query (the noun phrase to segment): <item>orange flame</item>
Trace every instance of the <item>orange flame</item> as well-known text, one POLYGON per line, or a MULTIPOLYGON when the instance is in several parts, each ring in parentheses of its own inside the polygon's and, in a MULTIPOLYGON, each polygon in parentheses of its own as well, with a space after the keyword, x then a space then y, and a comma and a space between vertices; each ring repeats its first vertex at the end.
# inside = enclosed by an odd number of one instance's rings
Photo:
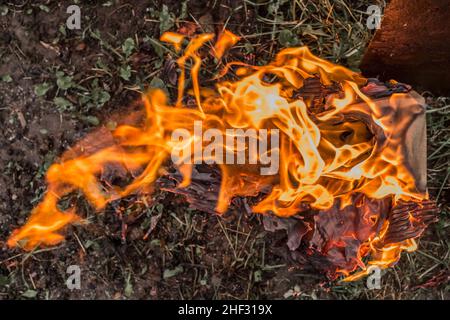
POLYGON ((184 35, 179 34, 171 32, 166 32, 161 36, 160 40, 164 42, 167 42, 173 45, 177 52, 181 50, 182 43, 185 37, 184 35))
POLYGON ((219 59, 223 56, 225 52, 237 43, 240 39, 240 37, 239 37, 227 30, 224 30, 222 34, 219 37, 214 47, 215 56, 219 59))
MULTIPOLYGON (((206 129, 215 128, 233 141, 238 135, 227 135, 228 129, 242 129, 241 135, 251 134, 251 130, 277 128, 280 132, 280 146, 267 150, 266 155, 278 153, 280 157, 279 172, 274 175, 261 176, 256 171, 262 164, 231 165, 219 164, 222 174, 221 187, 216 210, 220 212, 226 211, 232 197, 257 194, 260 186, 272 184, 271 193, 253 208, 254 212, 265 213, 272 212, 279 216, 286 217, 298 214, 302 203, 319 210, 330 208, 338 199, 343 207, 351 201, 351 196, 358 192, 378 200, 391 195, 394 200, 421 200, 426 196, 416 190, 414 178, 405 164, 401 140, 397 128, 409 125, 401 119, 394 125, 390 114, 385 113, 358 88, 367 81, 357 73, 314 56, 307 47, 283 49, 270 64, 263 66, 252 66, 234 62, 227 65, 222 75, 237 65, 238 81, 216 81, 215 90, 201 87, 198 76, 202 60, 200 49, 215 35, 203 34, 193 38, 177 61, 181 71, 178 83, 178 94, 176 102, 172 107, 163 91, 152 89, 143 96, 146 114, 143 125, 122 125, 113 131, 115 144, 90 154, 53 164, 47 173, 48 190, 43 200, 33 211, 26 225, 12 233, 8 241, 10 248, 19 245, 29 250, 38 245, 53 245, 63 240, 59 232, 64 226, 82 220, 73 210, 63 211, 58 208, 59 198, 79 189, 97 210, 104 208, 107 203, 134 193, 146 192, 158 176, 163 165, 173 152, 189 151, 206 148, 205 142, 194 132, 195 123, 200 120, 206 129), (295 95, 308 78, 319 78, 324 87, 338 83, 343 91, 327 101, 327 110, 312 116, 310 102, 295 95), (135 175, 126 187, 106 186, 100 182, 99 175, 109 164, 119 164, 135 175), (184 107, 186 66, 191 61, 190 72, 196 109, 184 107), (361 122, 344 120, 347 115, 360 113, 373 122, 384 139, 377 141, 368 126, 361 122), (171 139, 173 131, 184 128, 192 138, 175 141, 171 139), (347 138, 341 139, 342 133, 348 133, 347 138)), ((397 261, 401 250, 415 246, 413 240, 381 247, 383 232, 368 241, 360 248, 361 256, 372 254, 374 260, 368 264, 388 266, 397 261)), ((218 59, 240 38, 226 30, 219 39, 214 50, 218 59)), ((164 33, 160 39, 173 45, 180 52, 184 37, 175 33, 164 33)), ((176 163, 185 178, 179 188, 189 185, 193 165, 176 163)), ((391 109, 403 113, 405 95, 395 94, 391 98, 391 109)), ((194 164, 206 160, 197 152, 187 152, 194 164)), ((236 156, 239 148, 220 145, 227 155, 236 156)))

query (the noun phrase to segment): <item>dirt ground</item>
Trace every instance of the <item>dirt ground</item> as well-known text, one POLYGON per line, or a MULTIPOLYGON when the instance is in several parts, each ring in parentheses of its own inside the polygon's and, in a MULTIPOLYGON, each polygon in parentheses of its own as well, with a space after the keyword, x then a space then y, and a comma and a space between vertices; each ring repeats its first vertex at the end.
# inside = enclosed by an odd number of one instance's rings
MULTIPOLYGON (((235 211, 221 217, 189 209, 180 198, 165 192, 124 199, 97 215, 86 206, 85 215, 90 224, 70 227, 67 231, 67 240, 56 247, 40 248, 32 252, 6 248, 5 241, 12 230, 25 222, 31 210, 45 192, 44 171, 67 149, 97 127, 117 125, 111 117, 134 103, 148 86, 165 86, 171 93, 174 89, 170 56, 162 50, 158 39, 163 29, 188 32, 195 26, 204 31, 216 31, 225 27, 245 38, 233 53, 236 60, 266 62, 282 46, 307 45, 318 55, 352 68, 357 67, 372 32, 365 27, 365 10, 370 2, 345 0, 335 1, 265 1, 202 0, 172 1, 37 1, 7 0, 0 3, 0 168, 0 299, 242 299, 270 298, 275 299, 448 299, 450 272, 449 213, 450 99, 422 91, 429 104, 428 117, 429 192, 442 208, 439 222, 430 227, 420 241, 418 252, 403 254, 400 262, 383 275, 381 290, 368 290, 364 281, 349 283, 331 282, 322 276, 297 270, 288 265, 276 250, 280 235, 265 232, 259 216, 235 211), (81 9, 82 23, 81 30, 68 30, 66 7, 77 2, 81 9), (71 265, 80 265, 82 274, 81 290, 70 290, 66 287, 67 269, 71 265), (157 198, 154 205, 146 206, 146 197, 157 198), (147 239, 143 239, 150 226, 158 222, 147 239), (128 213, 120 218, 116 210, 128 213)), ((84 203, 81 194, 77 202, 84 203)))

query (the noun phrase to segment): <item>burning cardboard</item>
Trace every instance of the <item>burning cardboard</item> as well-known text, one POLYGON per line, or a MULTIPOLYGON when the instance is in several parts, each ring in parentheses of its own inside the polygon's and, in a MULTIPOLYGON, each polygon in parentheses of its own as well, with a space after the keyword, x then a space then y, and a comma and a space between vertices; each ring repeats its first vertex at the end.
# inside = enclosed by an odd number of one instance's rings
MULTIPOLYGON (((48 190, 41 203, 36 206, 26 224, 12 234, 8 242, 11 247, 21 245, 27 250, 39 245, 53 245, 63 240, 60 230, 69 224, 82 220, 75 207, 63 211, 58 205, 60 198, 80 189, 95 209, 102 210, 108 203, 132 194, 149 193, 156 187, 185 195, 188 201, 198 209, 214 213, 225 213, 233 199, 246 196, 253 204, 250 211, 276 218, 289 233, 288 245, 294 259, 302 266, 310 265, 330 275, 349 274, 359 268, 363 269, 354 278, 366 272, 368 264, 386 267, 396 262, 402 250, 412 250, 417 246, 414 240, 433 219, 434 205, 427 201, 426 185, 424 104, 422 98, 405 85, 394 83, 386 85, 365 79, 359 74, 316 57, 306 47, 283 49, 269 65, 253 66, 238 62, 229 62, 215 80, 215 88, 201 87, 198 74, 205 54, 202 49, 215 35, 203 34, 192 38, 177 61, 181 72, 178 81, 178 95, 174 105, 162 90, 151 90, 143 96, 144 113, 134 113, 120 126, 111 133, 104 129, 92 134, 50 167, 47 173, 48 190), (188 62, 193 62, 189 69, 193 87, 188 93, 196 103, 186 106, 185 82, 188 62), (277 172, 263 170, 262 166, 279 157, 277 172), (117 184, 105 172, 121 177, 125 183, 117 184), (195 127, 200 121, 203 127, 201 137, 195 127), (235 80, 222 80, 233 72, 235 80)), ((226 31, 218 40, 213 51, 217 59, 240 38, 226 31)), ((162 40, 173 44, 177 52, 181 51, 184 37, 173 33, 163 34, 162 40)))

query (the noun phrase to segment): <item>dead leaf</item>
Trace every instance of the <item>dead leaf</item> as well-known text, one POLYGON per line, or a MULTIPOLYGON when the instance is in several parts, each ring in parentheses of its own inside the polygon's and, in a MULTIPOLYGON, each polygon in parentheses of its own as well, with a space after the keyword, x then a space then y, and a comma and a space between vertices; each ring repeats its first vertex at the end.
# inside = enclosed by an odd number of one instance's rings
POLYGON ((178 33, 186 36, 189 37, 193 36, 197 30, 198 26, 198 25, 192 22, 184 22, 186 23, 182 23, 180 27, 177 31, 178 33))
POLYGON ((209 13, 206 14, 200 17, 198 21, 202 29, 205 33, 214 33, 214 21, 212 15, 209 13))
POLYGON ((175 60, 170 57, 168 57, 165 61, 162 73, 164 80, 167 80, 171 85, 175 86, 177 83, 178 78, 177 69, 177 64, 175 60))

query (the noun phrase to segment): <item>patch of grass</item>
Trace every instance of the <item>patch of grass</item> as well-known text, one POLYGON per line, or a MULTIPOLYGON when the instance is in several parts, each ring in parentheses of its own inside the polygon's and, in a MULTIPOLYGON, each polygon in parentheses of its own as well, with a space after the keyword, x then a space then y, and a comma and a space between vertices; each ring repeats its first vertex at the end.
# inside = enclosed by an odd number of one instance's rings
MULTIPOLYGON (((0 254, 0 294, 2 298, 116 298, 204 298, 227 299, 271 298, 310 299, 336 298, 343 299, 388 299, 449 298, 449 287, 444 283, 433 286, 433 281, 449 269, 450 185, 450 98, 428 96, 428 183, 430 196, 436 199, 442 210, 439 223, 431 226, 420 242, 418 252, 404 254, 398 265, 386 271, 382 278, 382 290, 367 290, 364 281, 349 283, 327 283, 318 275, 288 270, 286 264, 273 247, 277 239, 264 232, 258 217, 237 212, 230 216, 217 217, 191 210, 179 200, 165 195, 155 195, 153 199, 137 198, 122 201, 98 216, 86 204, 84 209, 92 224, 72 228, 73 236, 60 246, 28 253, 6 250, 0 254), (80 292, 67 290, 64 285, 66 267, 71 264, 81 264, 83 271, 83 288, 80 292)), ((51 67, 26 53, 17 38, 0 47, 0 58, 20 57, 17 69, 24 71, 21 75, 2 75, 0 85, 11 85, 25 74, 32 79, 32 88, 42 109, 53 107, 67 122, 76 120, 79 131, 96 126, 114 112, 136 100, 149 84, 170 91, 175 89, 164 80, 166 61, 177 57, 175 52, 157 40, 165 29, 177 30, 189 22, 206 31, 224 27, 240 35, 242 39, 228 57, 259 63, 267 63, 281 47, 307 45, 317 55, 356 70, 372 33, 365 25, 367 6, 377 4, 383 9, 385 2, 380 0, 318 0, 245 0, 241 1, 218 1, 205 10, 208 1, 135 1, 118 5, 110 0, 102 7, 87 5, 83 11, 87 22, 79 33, 61 27, 57 34, 42 34, 62 53, 70 51, 68 61, 53 58, 51 67)), ((41 156, 38 170, 27 162, 14 162, 4 168, 12 184, 20 184, 20 175, 35 175, 28 186, 29 198, 24 202, 36 201, 43 193, 43 174, 50 161, 41 156)), ((12 14, 30 18, 31 13, 44 17, 55 8, 46 0, 22 6, 0 5, 0 14, 7 19, 15 19, 12 14)), ((27 213, 29 204, 22 204, 21 215, 5 217, 8 224, 20 224, 27 213)), ((205 69, 213 74, 221 65, 213 61, 205 69)), ((51 161, 62 150, 51 150, 51 161)), ((43 30, 58 28, 50 23, 43 30)), ((62 6, 72 3, 64 0, 62 6)), ((30 32, 34 27, 29 21, 30 32)))

